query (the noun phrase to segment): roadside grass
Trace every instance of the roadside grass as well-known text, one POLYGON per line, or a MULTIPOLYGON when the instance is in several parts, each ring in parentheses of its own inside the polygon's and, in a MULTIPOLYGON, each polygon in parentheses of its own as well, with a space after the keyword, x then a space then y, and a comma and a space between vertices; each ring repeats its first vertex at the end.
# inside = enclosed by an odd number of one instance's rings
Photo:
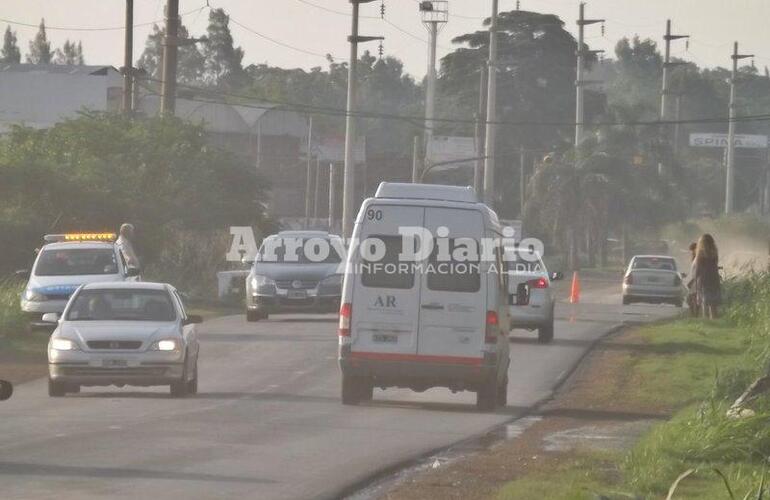
POLYGON ((588 498, 664 498, 678 476, 691 468, 697 471, 681 481, 673 498, 706 500, 732 498, 725 487, 726 482, 737 500, 750 493, 756 495, 770 456, 770 398, 759 399, 753 406, 755 416, 732 420, 725 415, 729 406, 766 366, 769 354, 768 339, 770 276, 760 275, 743 282, 739 289, 729 283, 727 293, 735 296, 737 288, 745 294, 737 305, 727 310, 724 318, 713 322, 696 319, 683 319, 664 324, 641 327, 621 342, 609 342, 608 348, 625 350, 622 364, 623 380, 597 382, 601 400, 612 401, 614 407, 663 409, 676 412, 672 419, 654 426, 626 453, 608 457, 575 450, 570 460, 556 471, 536 471, 506 484, 499 492, 500 499, 543 498, 573 500, 588 498))
POLYGON ((23 287, 20 283, 16 283, 10 280, 0 280, 0 335, 7 336, 14 336, 23 334, 26 328, 26 320, 20 308, 20 297, 23 287))

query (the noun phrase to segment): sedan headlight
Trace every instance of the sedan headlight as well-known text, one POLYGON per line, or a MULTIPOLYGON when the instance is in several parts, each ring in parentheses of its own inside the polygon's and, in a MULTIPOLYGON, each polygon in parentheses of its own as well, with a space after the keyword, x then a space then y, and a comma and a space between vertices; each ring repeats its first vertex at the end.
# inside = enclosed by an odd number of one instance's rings
POLYGON ((341 286, 343 281, 343 274, 336 274, 326 278, 321 281, 321 284, 325 286, 341 286))
POLYGON ((76 350, 77 346, 75 342, 69 339, 63 338, 55 337, 51 339, 51 349, 61 351, 67 351, 76 350))
POLYGON ((26 289, 23 296, 26 301, 35 302, 39 302, 46 301, 47 297, 44 295, 31 289, 26 289))
POLYGON ((175 339, 165 339, 154 342, 151 347, 151 349, 161 351, 175 351, 180 350, 180 343, 175 339))
POLYGON ((260 287, 265 286, 275 285, 275 281, 267 276, 259 275, 254 275, 251 279, 251 287, 255 290, 260 287))

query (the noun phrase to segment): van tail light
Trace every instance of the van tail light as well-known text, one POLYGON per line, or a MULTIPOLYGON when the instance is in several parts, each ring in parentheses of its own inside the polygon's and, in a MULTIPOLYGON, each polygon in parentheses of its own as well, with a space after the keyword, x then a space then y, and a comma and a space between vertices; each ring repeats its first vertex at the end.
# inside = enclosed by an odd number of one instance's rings
POLYGON ((485 344, 496 344, 499 331, 499 320, 498 315, 496 311, 487 311, 486 315, 485 336, 485 344))
POLYGON ((537 289, 544 289, 548 288, 549 284, 548 285, 548 280, 542 277, 528 281, 528 284, 530 288, 537 289))
POLYGON ((629 285, 633 284, 633 276, 632 274, 628 274, 624 279, 624 283, 627 285, 629 285))
POLYGON ((339 314, 339 320, 338 335, 341 337, 350 337, 351 334, 350 329, 350 324, 352 313, 352 303, 342 303, 339 314))

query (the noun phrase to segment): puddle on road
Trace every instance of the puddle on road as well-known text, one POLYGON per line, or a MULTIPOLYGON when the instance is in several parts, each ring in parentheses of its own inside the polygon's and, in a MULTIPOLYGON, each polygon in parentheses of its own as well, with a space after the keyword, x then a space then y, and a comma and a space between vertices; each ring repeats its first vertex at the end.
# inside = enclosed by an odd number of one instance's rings
POLYGON ((655 424, 656 420, 639 420, 617 424, 595 425, 567 429, 550 434, 543 438, 544 443, 543 450, 551 452, 565 452, 578 448, 599 451, 619 451, 630 448, 638 438, 642 434, 655 424))
POLYGON ((539 416, 528 416, 499 426, 484 435, 461 442, 417 462, 398 471, 375 480, 363 489, 344 497, 345 500, 367 500, 381 498, 384 494, 405 481, 410 477, 421 472, 442 467, 468 455, 486 450, 503 441, 515 439, 522 435, 530 427, 543 419, 539 416))

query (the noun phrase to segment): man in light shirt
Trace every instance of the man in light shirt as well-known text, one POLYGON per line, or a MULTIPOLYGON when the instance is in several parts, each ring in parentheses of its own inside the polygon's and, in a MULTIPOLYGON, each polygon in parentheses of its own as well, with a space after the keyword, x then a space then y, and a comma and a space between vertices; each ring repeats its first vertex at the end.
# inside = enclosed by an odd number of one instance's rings
POLYGON ((128 222, 121 225, 118 238, 116 244, 126 260, 126 265, 130 268, 134 268, 141 269, 141 265, 132 245, 132 241, 134 234, 134 226, 128 222))

